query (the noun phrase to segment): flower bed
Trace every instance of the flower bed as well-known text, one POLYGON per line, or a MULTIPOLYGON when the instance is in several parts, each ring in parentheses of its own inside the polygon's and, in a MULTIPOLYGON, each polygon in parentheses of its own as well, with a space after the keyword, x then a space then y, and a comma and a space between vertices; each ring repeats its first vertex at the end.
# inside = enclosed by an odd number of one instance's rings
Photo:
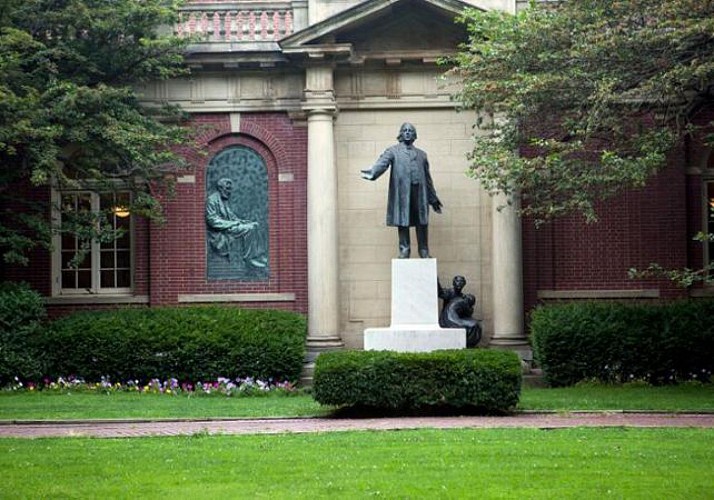
POLYGON ((91 392, 108 394, 120 392, 131 392, 172 395, 194 395, 199 396, 218 395, 230 397, 251 396, 279 393, 290 393, 297 392, 295 385, 290 382, 244 378, 229 379, 224 377, 219 377, 216 381, 181 382, 175 378, 162 381, 158 379, 152 379, 145 384, 141 384, 138 380, 131 380, 123 383, 111 381, 108 377, 104 377, 98 382, 88 382, 78 377, 59 377, 55 380, 45 379, 41 383, 31 382, 23 382, 16 376, 12 383, 5 386, 2 390, 8 392, 33 391, 42 392, 91 392))

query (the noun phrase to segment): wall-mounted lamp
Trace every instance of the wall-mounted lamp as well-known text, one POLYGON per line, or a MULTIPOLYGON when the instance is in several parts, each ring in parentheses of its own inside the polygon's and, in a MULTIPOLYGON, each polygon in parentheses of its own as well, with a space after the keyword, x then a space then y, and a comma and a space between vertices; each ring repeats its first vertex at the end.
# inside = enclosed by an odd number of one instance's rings
POLYGON ((113 214, 117 217, 121 218, 125 218, 129 216, 130 215, 130 211, 128 207, 122 206, 116 206, 112 208, 112 210, 113 214))

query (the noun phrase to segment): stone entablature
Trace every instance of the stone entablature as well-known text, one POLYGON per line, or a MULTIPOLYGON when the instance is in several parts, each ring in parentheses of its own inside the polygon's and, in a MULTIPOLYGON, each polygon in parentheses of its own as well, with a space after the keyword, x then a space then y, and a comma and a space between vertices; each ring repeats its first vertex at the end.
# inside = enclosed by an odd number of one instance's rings
MULTIPOLYGON (((293 112, 301 109, 305 82, 304 70, 297 68, 273 68, 260 70, 233 72, 196 72, 191 77, 151 83, 144 86, 142 90, 144 102, 169 102, 180 105, 188 112, 246 112, 271 110, 293 112)), ((452 90, 447 81, 440 78, 444 70, 432 65, 398 71, 388 68, 348 68, 336 71, 334 78, 334 97, 339 109, 370 109, 407 107, 428 108, 454 108, 449 96, 452 90)))

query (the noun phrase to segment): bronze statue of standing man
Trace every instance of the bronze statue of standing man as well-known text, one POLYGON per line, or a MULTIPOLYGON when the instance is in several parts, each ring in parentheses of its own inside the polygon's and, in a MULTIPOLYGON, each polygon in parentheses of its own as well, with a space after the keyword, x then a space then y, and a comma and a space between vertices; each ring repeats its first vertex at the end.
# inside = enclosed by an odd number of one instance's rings
POLYGON ((411 123, 404 123, 400 129, 398 137, 399 144, 390 147, 383 153, 372 167, 361 171, 362 178, 369 180, 376 180, 391 166, 386 219, 386 225, 398 227, 399 245, 399 258, 409 258, 411 250, 410 239, 410 227, 415 227, 416 231, 419 255, 422 258, 429 258, 428 233, 429 205, 436 213, 441 213, 442 205, 436 194, 430 174, 426 152, 412 146, 417 137, 416 128, 411 123))

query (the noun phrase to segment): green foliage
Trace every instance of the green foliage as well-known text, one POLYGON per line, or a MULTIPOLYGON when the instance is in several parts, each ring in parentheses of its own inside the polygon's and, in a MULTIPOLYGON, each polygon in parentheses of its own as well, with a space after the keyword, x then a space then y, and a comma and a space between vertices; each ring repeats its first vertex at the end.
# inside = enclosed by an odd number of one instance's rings
POLYGON ((43 339, 43 344, 48 360, 48 376, 55 378, 60 376, 75 375, 90 381, 97 381, 105 375, 116 381, 138 380, 142 384, 153 378, 164 380, 175 378, 181 381, 214 381, 217 377, 238 378, 252 377, 263 380, 298 381, 303 365, 306 325, 303 317, 291 312, 214 307, 124 309, 110 311, 77 313, 55 321, 43 339))
POLYGON ((542 368, 547 382, 554 386, 564 386, 591 379, 606 382, 624 382, 642 380, 656 384, 674 383, 692 379, 708 381, 714 369, 714 326, 711 321, 714 310, 714 301, 682 301, 663 304, 628 304, 609 302, 585 302, 539 307, 532 312, 530 327, 535 356, 542 368))
POLYGON ((644 269, 630 268, 627 275, 632 279, 640 279, 663 278, 668 280, 683 288, 688 288, 698 283, 711 283, 714 279, 712 273, 714 270, 714 262, 698 269, 685 268, 679 269, 669 269, 664 267, 657 263, 650 263, 648 267, 644 269))
POLYGON ((319 403, 329 405, 372 408, 382 410, 411 410, 429 408, 463 408, 474 407, 489 412, 503 412, 513 409, 518 402, 522 376, 522 368, 517 355, 511 352, 490 350, 459 350, 455 351, 437 351, 429 353, 401 353, 386 351, 338 351, 321 354, 316 360, 313 384, 313 396, 319 403))
POLYGON ((514 15, 498 11, 468 10, 462 20, 469 28, 470 38, 454 61, 453 73, 463 79, 463 89, 456 97, 465 107, 483 112, 478 125, 491 133, 476 138, 469 171, 490 192, 520 193, 522 213, 533 216, 537 222, 568 212, 582 212, 590 221, 596 218, 594 203, 627 188, 641 187, 652 174, 665 165, 667 154, 678 139, 695 131, 691 124, 702 104, 712 102, 711 90, 714 79, 714 3, 697 0, 571 0, 562 2, 531 2, 531 7, 514 15))
POLYGON ((43 300, 39 294, 23 284, 13 283, 0 283, 0 385, 4 385, 15 377, 26 379, 37 379, 42 373, 43 367, 41 363, 39 354, 34 343, 36 336, 40 334, 46 317, 46 312, 43 300))
MULTIPOLYGON (((71 0, 59 2, 52 0, 5 0, 0 7, 0 166, 0 194, 7 202, 22 203, 14 197, 13 186, 21 182, 43 187, 54 181, 61 188, 81 186, 77 181, 91 181, 93 186, 108 190, 115 187, 111 181, 122 179, 124 188, 154 198, 155 189, 163 185, 168 166, 177 167, 180 158, 168 148, 185 140, 185 130, 165 120, 181 116, 177 109, 152 110, 140 106, 134 85, 153 80, 170 78, 185 73, 182 56, 186 41, 160 33, 161 26, 172 25, 177 16, 178 2, 171 0, 71 0)), ((49 246, 50 232, 46 217, 47 207, 39 207, 19 218, 7 210, 0 213, 0 251, 6 262, 27 263, 26 252, 38 245, 49 246)), ((142 203, 133 211, 155 218, 160 218, 160 206, 142 203)))

